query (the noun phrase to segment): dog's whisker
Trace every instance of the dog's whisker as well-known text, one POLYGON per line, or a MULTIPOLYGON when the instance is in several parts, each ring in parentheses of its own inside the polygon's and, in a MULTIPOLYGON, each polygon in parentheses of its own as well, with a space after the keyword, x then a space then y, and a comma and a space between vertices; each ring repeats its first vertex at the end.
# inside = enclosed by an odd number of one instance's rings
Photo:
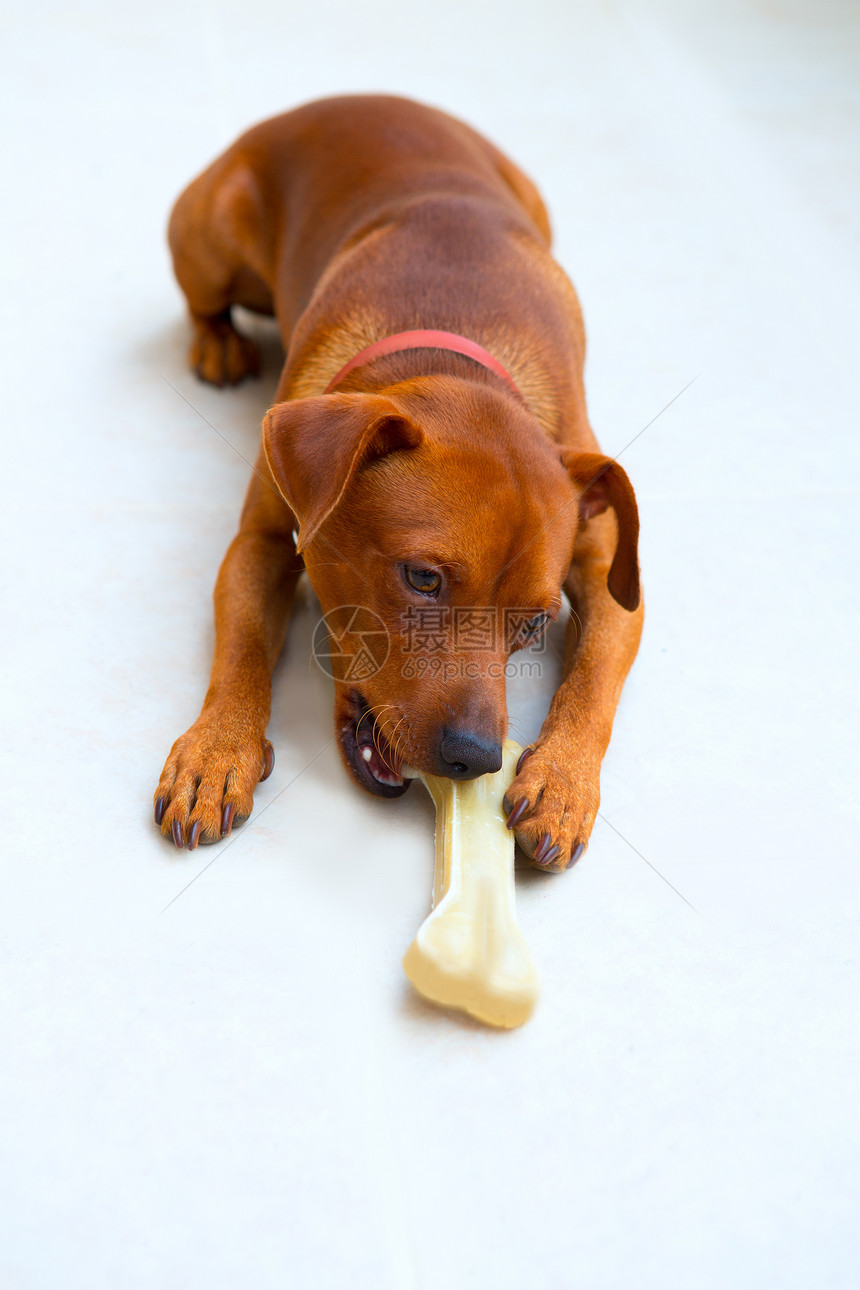
MULTIPOLYGON (((373 725, 371 729, 371 737, 377 752, 382 760, 385 761, 382 751, 379 745, 378 738, 382 732, 380 719, 382 714, 390 709, 395 705, 389 704, 385 704, 374 714, 369 708, 367 715, 373 715, 373 725)), ((357 725, 356 730, 359 730, 357 725)))
POLYGON ((400 728, 406 719, 405 714, 401 715, 390 731, 386 729, 383 714, 392 710, 396 713, 399 709, 397 704, 388 704, 377 711, 377 726, 380 734, 385 740, 394 754, 396 761, 401 763, 406 760, 399 746, 398 735, 400 728))
POLYGON ((525 747, 531 742, 528 738, 520 723, 509 717, 509 727, 517 741, 519 743, 525 747))
POLYGON ((376 710, 375 715, 375 724, 381 728, 384 723, 383 720, 383 714, 395 706, 392 704, 385 704, 376 710))
POLYGON ((379 743, 379 738, 382 733, 380 728, 378 722, 374 722, 372 733, 373 744, 383 763, 386 761, 379 743))
POLYGON ((368 708, 365 712, 362 713, 356 724, 356 736, 357 736, 362 723, 366 717, 371 717, 373 720, 373 715, 372 710, 368 708))
POLYGON ((402 714, 393 729, 391 735, 391 740, 394 741, 397 737, 401 726, 406 720, 405 714, 402 714))
POLYGON ((398 760, 403 763, 406 759, 398 742, 398 733, 401 727, 406 720, 405 713, 400 718, 389 736, 387 736, 389 742, 393 749, 398 760))

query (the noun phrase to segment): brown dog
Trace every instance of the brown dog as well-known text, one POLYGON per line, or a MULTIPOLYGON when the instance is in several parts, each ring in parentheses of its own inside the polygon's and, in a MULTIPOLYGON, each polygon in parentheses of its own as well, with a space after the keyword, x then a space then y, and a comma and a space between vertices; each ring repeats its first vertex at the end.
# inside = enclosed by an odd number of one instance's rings
POLYGON ((637 560, 638 513, 629 479, 615 461, 600 455, 587 418, 582 382, 584 331, 575 291, 550 254, 548 217, 533 184, 493 146, 459 121, 404 99, 357 95, 315 102, 248 131, 182 194, 170 218, 169 237, 177 279, 188 300, 195 333, 190 365, 207 382, 232 385, 259 368, 255 347, 232 326, 231 305, 277 315, 287 358, 235 538, 221 568, 215 590, 216 642, 211 681, 200 717, 170 752, 155 795, 155 820, 179 847, 222 838, 251 811, 255 784, 272 770, 273 752, 266 738, 273 666, 282 648, 297 580, 305 568, 325 613, 356 605, 364 612, 336 627, 345 656, 362 645, 361 626, 384 623, 391 646, 355 684, 335 662, 335 725, 346 767, 361 786, 385 797, 405 792, 404 765, 464 780, 499 768, 507 723, 503 666, 512 651, 536 639, 560 609, 562 588, 572 603, 564 676, 537 743, 522 759, 505 804, 520 844, 544 869, 563 869, 586 846, 599 803, 599 774, 621 688, 637 650, 642 621, 637 560))

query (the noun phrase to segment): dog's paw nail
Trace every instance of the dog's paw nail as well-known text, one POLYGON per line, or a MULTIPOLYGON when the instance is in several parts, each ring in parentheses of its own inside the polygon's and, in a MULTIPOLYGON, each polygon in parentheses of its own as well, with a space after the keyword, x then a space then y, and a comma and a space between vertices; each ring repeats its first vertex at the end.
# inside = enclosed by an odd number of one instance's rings
POLYGON ((534 748, 530 747, 526 747, 521 754, 517 762, 515 775, 518 775, 526 761, 534 752, 534 748))
POLYGON ((221 822, 221 837, 227 837, 231 830, 235 813, 235 805, 227 803, 223 808, 221 822))
POLYGON ((529 800, 526 798, 520 798, 508 816, 506 822, 508 829, 513 829, 522 819, 529 809, 529 800))
POLYGON ((189 851, 193 851, 197 847, 200 833, 201 831, 201 821, 195 821, 192 825, 189 833, 188 846, 189 851))
POLYGON ((154 807, 154 818, 156 825, 160 826, 162 822, 166 805, 164 796, 160 796, 156 801, 154 807))
POLYGON ((182 849, 184 845, 183 832, 181 823, 177 820, 174 820, 171 828, 173 841, 177 848, 182 849))
POLYGON ((557 858, 561 851, 560 845, 556 844, 549 849, 541 858, 538 862, 542 867, 549 867, 557 858))
POLYGON ((267 780, 271 774, 274 767, 275 761, 274 749, 271 743, 266 741, 264 753, 265 759, 264 770, 260 777, 260 782, 267 780))
POLYGON ((570 858, 569 866, 573 866, 578 861, 585 849, 585 843, 580 841, 573 851, 570 858))
POLYGON ((536 862, 541 864, 546 862, 545 858, 551 847, 551 838, 548 833, 544 833, 541 837, 535 849, 533 857, 536 862))

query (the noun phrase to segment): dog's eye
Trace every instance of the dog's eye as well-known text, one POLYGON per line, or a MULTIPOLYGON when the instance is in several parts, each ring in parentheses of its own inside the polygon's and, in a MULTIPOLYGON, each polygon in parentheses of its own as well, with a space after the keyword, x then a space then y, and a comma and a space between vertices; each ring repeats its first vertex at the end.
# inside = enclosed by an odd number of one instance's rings
POLYGON ((548 613, 544 612, 533 617, 524 624, 524 631, 527 636, 532 636, 542 631, 548 623, 550 616, 548 613))
POLYGON ((405 566, 404 573, 406 580, 413 589, 425 595, 437 595, 441 585, 441 575, 432 569, 415 566, 405 566))

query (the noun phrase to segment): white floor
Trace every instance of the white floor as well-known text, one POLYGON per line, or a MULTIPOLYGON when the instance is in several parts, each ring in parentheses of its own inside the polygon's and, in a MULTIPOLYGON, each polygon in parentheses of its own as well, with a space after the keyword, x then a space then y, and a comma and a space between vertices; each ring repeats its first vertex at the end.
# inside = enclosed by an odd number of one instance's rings
MULTIPOLYGON (((0 988, 0 1284, 13 1290, 356 1288, 660 1290, 856 1287, 858 1275, 858 1070, 857 561, 860 29, 855 5, 800 0, 627 3, 288 3, 90 3, 7 5, 2 223, 3 335, 3 881, 0 988), (544 983, 539 1013, 523 1031, 500 1035, 428 1008, 409 993, 399 960, 429 906, 433 815, 418 788, 392 806, 353 791, 332 748, 328 682, 307 663, 315 607, 307 594, 275 687, 276 773, 258 792, 256 814, 229 846, 178 855, 150 824, 151 792, 168 746, 196 715, 209 665, 211 584, 238 513, 259 422, 275 387, 275 346, 264 382, 224 394, 200 387, 184 369, 185 321, 164 245, 165 216, 177 191, 247 123, 303 100, 347 89, 390 89, 443 105, 487 131, 532 173, 550 201, 560 258, 579 287, 590 335, 588 389, 595 428, 637 483, 642 515, 647 627, 604 770, 602 811, 586 861, 562 878, 521 874, 519 910, 544 983)), ((512 684, 512 710, 523 739, 536 733, 553 681, 512 684)))

